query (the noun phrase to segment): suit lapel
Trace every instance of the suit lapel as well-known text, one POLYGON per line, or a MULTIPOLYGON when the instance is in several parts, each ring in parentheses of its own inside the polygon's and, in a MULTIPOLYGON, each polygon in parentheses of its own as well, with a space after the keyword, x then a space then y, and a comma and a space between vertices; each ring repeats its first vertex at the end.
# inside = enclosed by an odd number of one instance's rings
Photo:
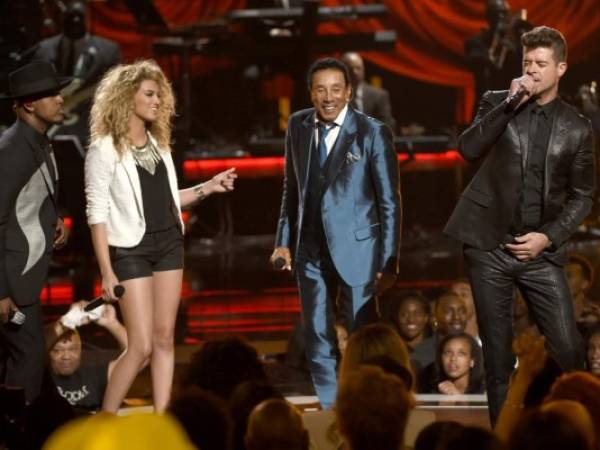
POLYGON ((549 178, 553 168, 553 163, 557 160, 557 156, 565 149, 565 139, 569 131, 569 121, 566 114, 563 112, 565 107, 562 101, 559 101, 554 113, 552 127, 547 150, 545 162, 545 171, 544 175, 546 180, 545 185, 545 193, 547 193, 550 185, 549 178))
POLYGON ((295 148, 296 152, 295 158, 298 163, 297 169, 301 187, 302 199, 304 199, 308 180, 311 159, 315 153, 316 148, 314 136, 315 134, 315 112, 313 111, 302 121, 299 132, 298 143, 295 148))
POLYGON ((25 133, 26 139, 37 165, 37 170, 39 170, 42 176, 49 196, 53 204, 58 211, 56 192, 57 182, 58 180, 56 163, 54 158, 49 157, 46 149, 41 147, 40 143, 29 133, 25 133))
POLYGON ((349 107, 345 118, 333 148, 330 153, 328 162, 326 165, 326 173, 323 188, 323 192, 325 192, 340 171, 346 159, 346 153, 356 136, 357 128, 356 115, 353 110, 349 107))

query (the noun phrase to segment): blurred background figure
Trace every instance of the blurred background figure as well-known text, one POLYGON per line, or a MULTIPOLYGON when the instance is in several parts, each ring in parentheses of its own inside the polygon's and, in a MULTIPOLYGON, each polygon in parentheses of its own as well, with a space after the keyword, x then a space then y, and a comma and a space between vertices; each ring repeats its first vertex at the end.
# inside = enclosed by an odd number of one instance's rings
POLYGON ((465 278, 461 278, 454 281, 451 286, 451 291, 459 295, 464 302, 467 309, 467 323, 465 331, 475 338, 480 343, 478 327, 477 326, 477 320, 473 295, 469 280, 465 278))
POLYGON ((342 361, 340 369, 340 378, 351 372, 361 365, 374 358, 383 356, 388 357, 408 370, 412 373, 411 365, 407 349, 403 341, 393 329, 388 325, 376 323, 365 326, 355 332, 350 337, 342 361))
POLYGON ((511 15, 510 3, 505 0, 486 0, 486 16, 489 26, 478 34, 469 38, 464 42, 466 63, 475 76, 475 97, 477 102, 486 91, 502 89, 508 84, 515 74, 521 71, 522 50, 520 42, 521 35, 534 27, 527 21, 527 10, 522 9, 511 15))
POLYGON ((565 270, 573 302, 575 317, 579 327, 582 328, 592 326, 600 322, 600 303, 589 298, 588 293, 594 281, 594 271, 591 263, 584 256, 571 253, 568 262, 565 266, 565 270))
POLYGON ((197 449, 208 450, 231 450, 233 425, 227 404, 223 399, 212 393, 195 386, 184 388, 174 396, 168 408, 168 413, 178 421, 185 431, 187 436, 197 449))
POLYGON ((349 67, 352 81, 353 94, 351 104, 356 110, 360 111, 385 123, 395 132, 396 128, 395 120, 393 116, 389 93, 383 88, 374 86, 366 82, 364 63, 362 57, 357 52, 348 52, 343 55, 342 61, 349 67))
POLYGON ((360 367, 341 378, 337 399, 335 412, 340 432, 346 445, 344 448, 351 450, 365 450, 369 449, 388 450, 397 450, 401 448, 410 411, 415 407, 414 397, 399 378, 385 373, 380 369, 373 367, 360 367))
POLYGON ((289 403, 281 399, 269 399, 256 406, 249 417, 245 440, 246 450, 309 450, 309 437, 308 432, 304 427, 300 413, 289 403))
POLYGON ((586 367, 589 372, 598 377, 600 377, 600 326, 596 324, 596 326, 588 331, 585 342, 586 346, 586 367))

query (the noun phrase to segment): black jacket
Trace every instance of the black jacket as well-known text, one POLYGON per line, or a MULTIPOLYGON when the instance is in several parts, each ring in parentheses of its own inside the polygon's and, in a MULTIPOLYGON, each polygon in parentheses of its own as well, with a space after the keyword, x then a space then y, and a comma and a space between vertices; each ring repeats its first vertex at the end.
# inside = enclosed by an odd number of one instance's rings
MULTIPOLYGON (((459 137, 459 152, 468 161, 481 160, 481 165, 459 200, 445 228, 445 233, 471 246, 484 250, 491 250, 499 245, 508 231, 523 185, 523 177, 526 166, 529 136, 527 119, 521 108, 514 114, 505 114, 507 91, 488 91, 482 98, 474 123, 459 137)), ((594 137, 590 122, 579 114, 570 106, 560 100, 555 111, 545 163, 542 223, 538 231, 547 235, 553 244, 551 251, 544 252, 544 256, 561 265, 567 260, 563 245, 591 210, 595 188, 595 170, 594 137)))
POLYGON ((46 279, 58 216, 56 206, 57 181, 56 166, 46 149, 49 144, 46 138, 24 122, 18 120, 0 136, 0 299, 10 297, 19 306, 29 305, 37 301, 46 279))

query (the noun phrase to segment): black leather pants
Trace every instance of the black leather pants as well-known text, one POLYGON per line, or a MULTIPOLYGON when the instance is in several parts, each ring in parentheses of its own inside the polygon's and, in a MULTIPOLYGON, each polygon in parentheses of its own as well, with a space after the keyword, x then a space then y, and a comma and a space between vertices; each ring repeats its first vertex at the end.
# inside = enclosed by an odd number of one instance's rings
POLYGON ((581 338, 576 327, 571 297, 563 267, 554 264, 541 256, 532 261, 521 262, 506 251, 498 248, 488 252, 467 246, 464 251, 469 267, 469 276, 472 286, 480 335, 483 347, 490 418, 493 426, 497 418, 507 393, 509 378, 514 368, 515 357, 512 351, 513 331, 512 327, 513 317, 514 286, 518 286, 538 327, 545 337, 548 350, 551 356, 565 372, 583 368, 583 347, 581 338))

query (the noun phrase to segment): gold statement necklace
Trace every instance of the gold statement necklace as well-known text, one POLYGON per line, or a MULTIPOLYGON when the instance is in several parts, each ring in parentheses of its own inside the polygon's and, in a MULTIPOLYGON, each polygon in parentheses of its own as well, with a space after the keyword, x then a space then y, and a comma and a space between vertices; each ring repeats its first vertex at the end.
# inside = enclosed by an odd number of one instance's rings
POLYGON ((152 142, 149 136, 147 136, 146 143, 140 147, 133 145, 131 147, 132 154, 136 164, 148 172, 152 175, 154 175, 157 166, 161 159, 161 157, 156 148, 152 142))

